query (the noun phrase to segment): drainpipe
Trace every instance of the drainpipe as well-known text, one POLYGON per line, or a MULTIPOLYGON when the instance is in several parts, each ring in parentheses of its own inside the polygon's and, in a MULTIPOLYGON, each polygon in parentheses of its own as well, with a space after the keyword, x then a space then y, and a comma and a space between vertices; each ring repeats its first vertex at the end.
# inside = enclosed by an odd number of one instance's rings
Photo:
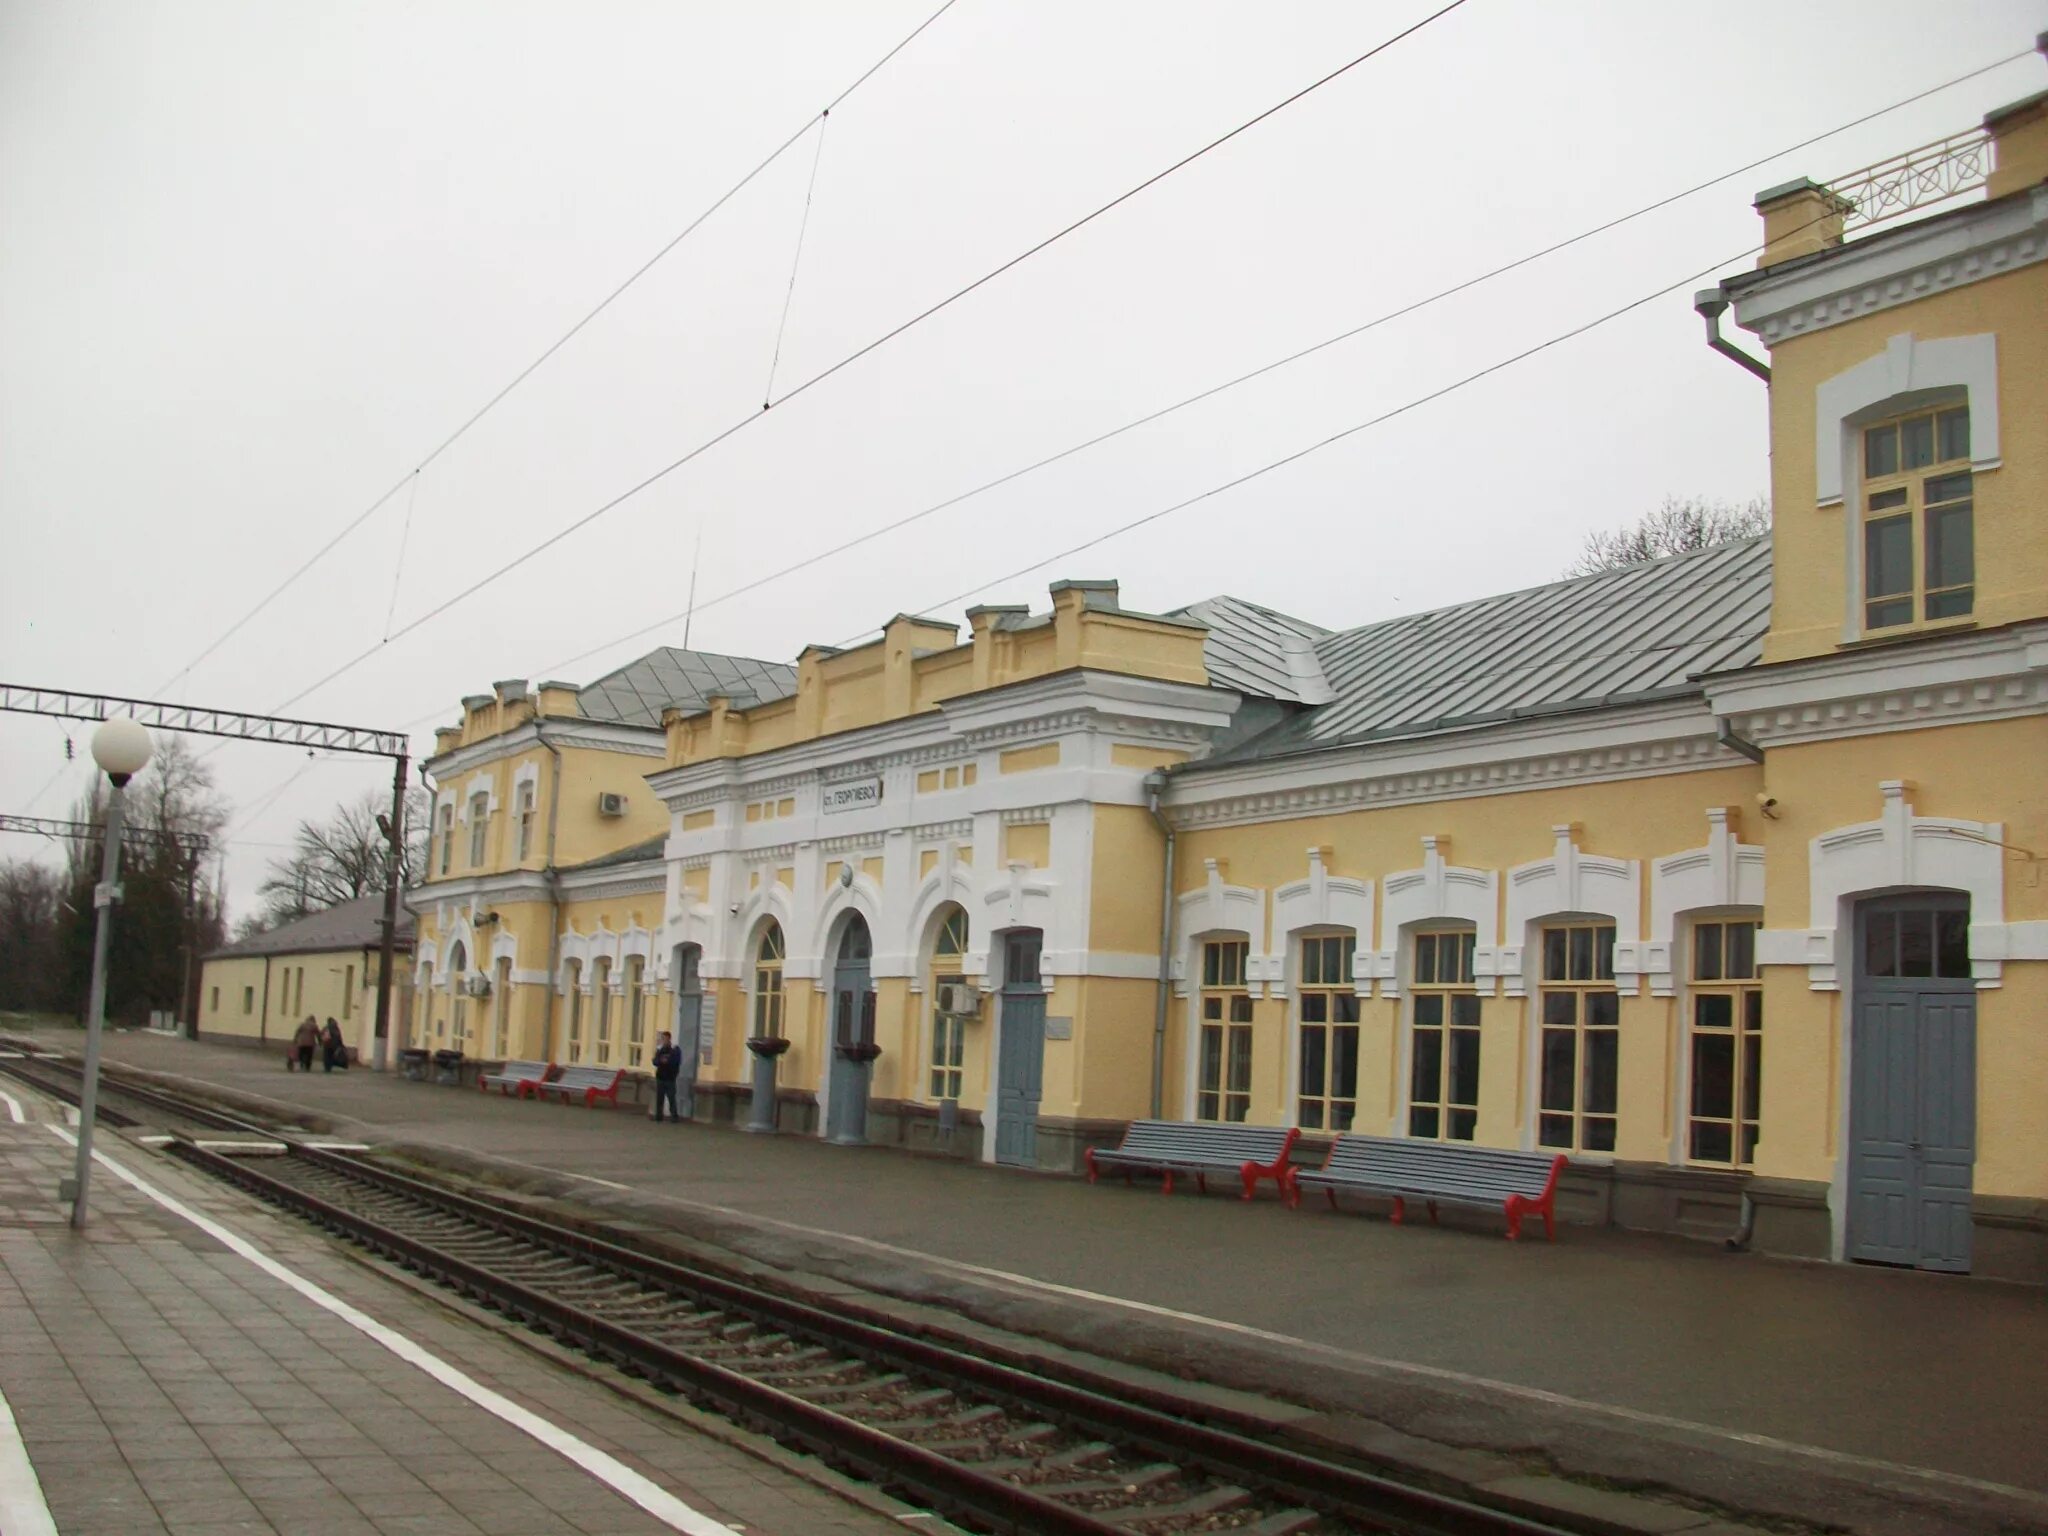
POLYGON ((1166 1033, 1169 1014, 1170 975, 1176 848, 1176 833, 1161 808, 1161 797, 1167 780, 1163 769, 1148 773, 1143 781, 1148 811, 1160 829, 1164 839, 1158 979, 1153 1034, 1151 1069, 1150 1118, 1163 1118, 1163 1083, 1166 1033))
POLYGON ((1721 334, 1720 317, 1730 305, 1719 287, 1695 292, 1694 307, 1705 323, 1707 343, 1711 349, 1728 358, 1768 384, 1772 376, 1771 368, 1748 354, 1721 334))
POLYGON ((556 859, 558 816, 563 767, 562 753, 548 737, 544 725, 537 725, 538 740, 551 757, 550 789, 544 874, 549 893, 550 907, 548 966, 543 1027, 543 1061, 553 1061, 554 1006, 559 962, 561 897, 556 859))
POLYGON ((1741 1196, 1739 1225, 1735 1232, 1723 1241, 1725 1248, 1732 1252, 1747 1252, 1752 1238, 1756 1215, 1755 1204, 1746 1190, 1741 1196))
POLYGON ((270 989, 271 957, 266 954, 264 964, 264 974, 261 1010, 259 1016, 259 1045, 267 1043, 267 1026, 270 989))
POLYGON ((1765 752, 1755 743, 1737 734, 1731 721, 1726 717, 1716 716, 1716 739, 1719 744, 1759 764, 1765 763, 1765 752))

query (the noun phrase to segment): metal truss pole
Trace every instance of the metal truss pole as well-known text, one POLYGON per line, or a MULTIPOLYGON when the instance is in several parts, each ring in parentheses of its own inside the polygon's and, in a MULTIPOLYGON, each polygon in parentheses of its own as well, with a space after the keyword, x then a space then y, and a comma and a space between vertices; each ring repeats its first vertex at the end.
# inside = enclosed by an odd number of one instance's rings
POLYGON ((387 876, 380 941, 380 970, 374 1030, 373 1066, 376 1071, 386 1070, 389 1060, 395 940, 401 885, 403 877, 404 809, 410 758, 402 751, 396 759, 389 826, 389 846, 387 852, 387 876))

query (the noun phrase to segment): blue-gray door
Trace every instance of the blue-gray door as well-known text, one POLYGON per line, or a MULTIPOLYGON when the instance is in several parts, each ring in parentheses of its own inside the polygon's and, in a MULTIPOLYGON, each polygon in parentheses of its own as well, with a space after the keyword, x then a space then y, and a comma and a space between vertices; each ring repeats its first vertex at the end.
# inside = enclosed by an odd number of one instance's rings
POLYGON ((875 999, 871 979, 871 934, 863 917, 856 913, 849 918, 841 937, 833 973, 832 1032, 826 1126, 826 1139, 843 1144, 864 1143, 871 1056, 860 1054, 874 1043, 875 999))
POLYGON ((998 1163, 1036 1167, 1036 1131, 1042 1088, 1045 999, 1040 972, 1042 935, 1038 929, 1012 931, 1004 936, 1004 965, 1000 1001, 997 1075, 995 1156, 998 1163))
POLYGON ((1968 902, 1962 896, 1915 896, 1871 900, 1857 910, 1854 1014, 1851 1043, 1850 1163, 1847 1253, 1851 1259, 1957 1272, 1969 1270, 1975 1129, 1975 993, 1967 954, 1968 902))
POLYGON ((682 1057, 677 1084, 677 1113, 684 1118, 694 1117, 694 1086, 699 1067, 703 995, 699 967, 701 952, 697 946, 682 946, 676 951, 675 974, 676 1006, 674 1043, 682 1057))

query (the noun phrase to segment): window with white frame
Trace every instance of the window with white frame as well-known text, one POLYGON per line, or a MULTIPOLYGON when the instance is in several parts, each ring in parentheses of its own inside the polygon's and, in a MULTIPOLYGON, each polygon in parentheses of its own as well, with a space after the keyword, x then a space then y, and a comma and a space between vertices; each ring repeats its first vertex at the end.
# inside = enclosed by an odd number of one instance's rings
POLYGON ((449 981, 453 997, 451 1012, 452 1021, 450 1027, 451 1045, 459 1050, 466 1036, 467 1018, 467 998, 465 989, 467 962, 467 953, 464 945, 458 940, 450 950, 449 981))
POLYGON ((783 992, 785 943, 780 925, 770 920, 762 930, 755 954, 752 1018, 752 1032, 755 1038, 779 1037, 782 1033, 784 996, 783 992))
POLYGON ((1477 934, 1471 930, 1430 930, 1414 934, 1410 984, 1411 1052, 1408 1134, 1415 1138, 1470 1141, 1475 1138, 1479 1081, 1481 1000, 1473 984, 1477 934))
POLYGON ((1350 1131, 1356 1114, 1360 1004, 1352 979, 1356 943, 1355 934, 1312 934, 1301 937, 1296 992, 1299 1049, 1297 1123, 1305 1130, 1350 1131))
POLYGON ((1969 413, 1965 404, 1907 415, 1864 428, 1861 435, 1863 467, 1862 500, 1863 628, 1873 632, 1970 615, 1974 607, 1973 505, 1969 413))
POLYGON ((936 932, 926 991, 933 1012, 929 1072, 929 1096, 934 1099, 959 1099, 962 1089, 963 1077, 965 1018, 940 1011, 938 1004, 942 988, 964 982, 963 970, 968 938, 966 912, 958 906, 949 907, 936 932))
POLYGON ((512 997, 511 962, 509 958, 502 957, 497 962, 494 995, 492 1000, 494 1056, 501 1059, 507 1055, 512 997))
POLYGON ((1741 1169, 1751 1167, 1759 1135, 1763 1003, 1756 961, 1756 938, 1760 924, 1751 920, 1697 922, 1692 929, 1689 998, 1689 1083, 1686 1153, 1691 1162, 1741 1169))
POLYGON ((479 868, 484 864, 487 852, 489 817, 489 798, 487 793, 479 792, 471 797, 469 804, 470 838, 469 847, 469 863, 472 868, 479 868))
POLYGON ((531 856, 536 815, 536 785, 531 779, 518 785, 515 801, 515 813, 517 825, 517 859, 522 862, 531 856))
POLYGON ((1251 1100, 1252 1066, 1252 1002, 1246 983, 1249 940, 1218 940, 1203 944, 1203 971, 1199 1005, 1201 1019, 1196 1117, 1203 1120, 1241 1122, 1248 1119, 1251 1100))
POLYGON ((1542 978, 1539 989, 1540 1049, 1538 1141, 1542 1147, 1575 1152, 1611 1153, 1617 1144, 1619 1004, 1613 969, 1615 926, 1610 923, 1564 923, 1544 926, 1541 932, 1542 978))
POLYGON ((595 1019, 595 1060, 608 1063, 612 1053, 611 961, 607 958, 599 958, 592 962, 592 990, 595 1019))
POLYGON ((439 872, 443 877, 451 873, 454 838, 452 805, 443 804, 439 810, 440 855, 439 872))
POLYGON ((583 1031, 582 966, 579 960, 569 960, 565 968, 566 1053, 572 1062, 581 1060, 583 1031))
POLYGON ((639 1065, 643 1057, 645 1041, 645 969, 643 959, 637 955, 627 958, 624 982, 628 1051, 632 1064, 639 1065))

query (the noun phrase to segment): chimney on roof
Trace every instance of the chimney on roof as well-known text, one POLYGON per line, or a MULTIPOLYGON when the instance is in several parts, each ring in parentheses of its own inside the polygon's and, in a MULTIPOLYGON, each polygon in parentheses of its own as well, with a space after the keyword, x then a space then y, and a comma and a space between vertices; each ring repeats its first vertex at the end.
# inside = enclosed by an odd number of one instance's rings
POLYGON ((1754 203, 1765 224, 1765 243, 1756 263, 1761 268, 1843 244, 1844 217, 1855 207, 1851 201, 1804 177, 1758 193, 1754 203))

